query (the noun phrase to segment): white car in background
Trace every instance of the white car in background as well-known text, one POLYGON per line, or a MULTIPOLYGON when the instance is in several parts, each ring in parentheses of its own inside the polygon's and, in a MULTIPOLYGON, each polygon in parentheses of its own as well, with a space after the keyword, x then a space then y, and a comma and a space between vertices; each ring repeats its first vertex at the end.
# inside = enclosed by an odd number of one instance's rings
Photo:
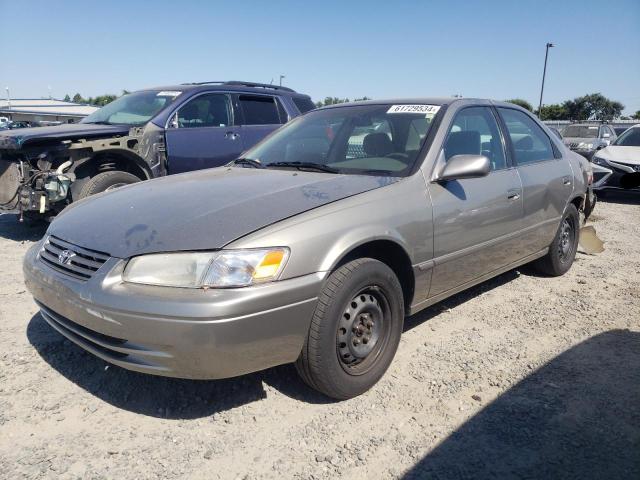
POLYGON ((609 189, 620 189, 631 190, 640 192, 640 123, 628 129, 610 145, 596 152, 592 159, 594 166, 594 190, 602 192, 609 189))

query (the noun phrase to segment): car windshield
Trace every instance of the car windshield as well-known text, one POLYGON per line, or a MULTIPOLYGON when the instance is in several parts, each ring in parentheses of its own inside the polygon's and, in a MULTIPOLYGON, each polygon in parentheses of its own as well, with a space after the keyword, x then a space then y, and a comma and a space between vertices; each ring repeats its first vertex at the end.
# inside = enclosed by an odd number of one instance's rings
POLYGON ((310 112, 294 120, 250 150, 242 157, 246 160, 258 160, 263 167, 277 168, 290 166, 304 168, 315 166, 317 170, 344 173, 395 176, 404 176, 411 170, 440 106, 434 105, 381 105, 377 104, 338 107, 310 112))
POLYGON ((562 133, 565 138, 594 138, 598 137, 598 126, 580 125, 568 125, 562 133))
POLYGON ((164 108, 175 100, 175 98, 182 92, 172 91, 141 91, 124 95, 88 116, 83 119, 80 123, 92 123, 126 125, 142 125, 148 121, 164 108))
POLYGON ((640 146, 640 127, 633 127, 625 131, 614 143, 614 145, 619 146, 632 146, 636 147, 640 146))

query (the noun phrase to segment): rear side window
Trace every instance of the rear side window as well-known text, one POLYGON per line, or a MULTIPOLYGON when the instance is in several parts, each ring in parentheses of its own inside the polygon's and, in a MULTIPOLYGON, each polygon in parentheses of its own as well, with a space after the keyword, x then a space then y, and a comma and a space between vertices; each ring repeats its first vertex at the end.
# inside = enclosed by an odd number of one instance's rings
POLYGON ((553 147, 549 138, 538 124, 527 115, 519 111, 506 108, 497 108, 505 123, 513 146, 516 163, 520 165, 553 159, 555 158, 553 147))
POLYGON ((294 103, 302 115, 307 112, 316 108, 315 104, 309 98, 301 97, 291 97, 294 103))
POLYGON ((274 97, 264 96, 240 95, 239 101, 244 117, 244 125, 258 125, 279 124, 281 123, 276 103, 274 97))
POLYGON ((221 94, 210 94, 199 96, 189 102, 178 110, 178 128, 221 127, 230 125, 230 102, 228 96, 221 94))

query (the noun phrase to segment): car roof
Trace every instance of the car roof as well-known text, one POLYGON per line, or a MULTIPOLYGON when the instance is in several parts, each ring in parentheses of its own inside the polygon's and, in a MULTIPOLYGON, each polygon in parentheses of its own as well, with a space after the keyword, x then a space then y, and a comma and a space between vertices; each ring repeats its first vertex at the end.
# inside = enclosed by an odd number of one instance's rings
POLYGON ((268 93, 276 95, 283 95, 299 97, 309 97, 308 95, 297 92, 290 88, 281 86, 251 82, 235 81, 217 82, 219 81, 213 81, 209 82, 198 82, 145 88, 138 91, 179 91, 183 92, 206 91, 232 91, 254 93, 268 93))
POLYGON ((414 97, 412 98, 399 98, 383 99, 360 101, 349 102, 331 105, 322 108, 322 109, 337 108, 344 106, 367 105, 384 105, 403 104, 432 105, 443 106, 455 104, 476 105, 493 105, 499 107, 505 107, 514 108, 525 111, 527 111, 516 104, 488 99, 476 98, 446 97, 414 97))

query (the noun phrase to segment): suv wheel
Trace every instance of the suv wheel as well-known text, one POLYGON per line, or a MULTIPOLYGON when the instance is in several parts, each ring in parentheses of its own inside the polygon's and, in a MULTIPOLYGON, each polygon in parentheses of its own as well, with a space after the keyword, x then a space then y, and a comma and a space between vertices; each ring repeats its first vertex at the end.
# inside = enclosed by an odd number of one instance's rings
POLYGON ((79 195, 79 198, 84 198, 99 193, 112 190, 122 186, 138 182, 140 180, 136 175, 121 171, 106 171, 98 174, 90 178, 82 188, 79 195))
POLYGON ((368 390, 382 377, 395 355, 403 328, 404 314, 403 293, 399 282, 393 271, 382 262, 369 258, 364 258, 352 261, 340 267, 329 276, 321 293, 304 346, 296 365, 298 372, 307 384, 328 396, 340 400, 354 397, 368 390))
POLYGON ((570 204, 561 220, 559 228, 553 241, 550 246, 547 255, 536 261, 535 265, 540 272, 553 276, 560 276, 567 272, 570 268, 574 260, 578 245, 580 224, 580 218, 575 205, 570 204))

